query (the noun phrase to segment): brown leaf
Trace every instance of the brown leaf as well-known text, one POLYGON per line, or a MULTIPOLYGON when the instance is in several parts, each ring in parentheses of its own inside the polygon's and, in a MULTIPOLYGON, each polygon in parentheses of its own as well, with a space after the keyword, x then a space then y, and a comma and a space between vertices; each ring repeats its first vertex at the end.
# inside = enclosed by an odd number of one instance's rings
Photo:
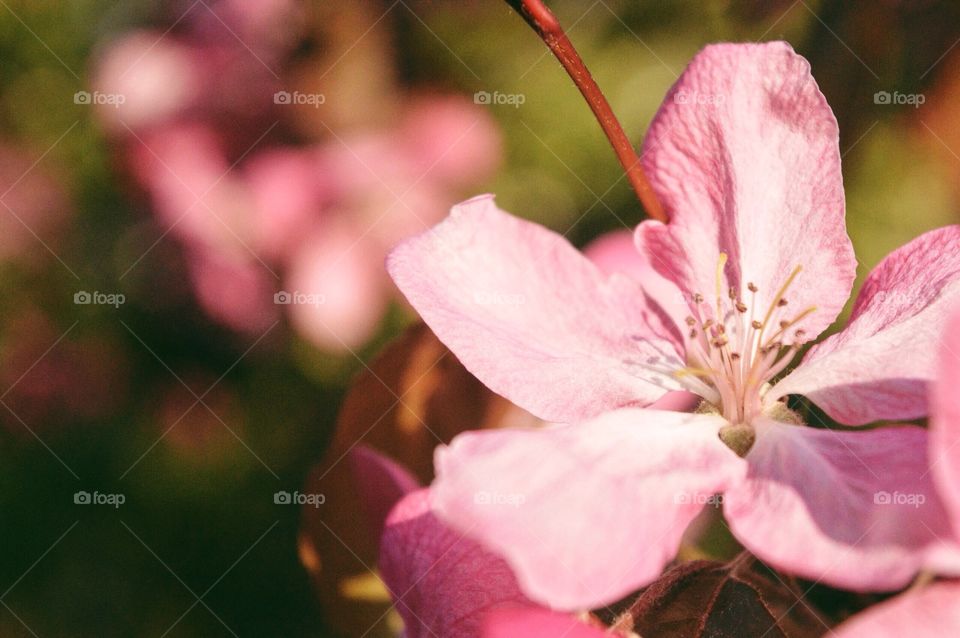
POLYGON ((826 619, 803 598, 803 592, 793 579, 778 574, 748 553, 744 552, 728 563, 709 561, 693 561, 677 565, 667 570, 662 577, 643 590, 621 618, 622 626, 630 627, 644 638, 742 638, 756 636, 771 638, 804 638, 824 635, 833 623, 826 619))
MULTIPOLYGON (((362 505, 349 454, 360 443, 393 459, 410 471, 424 485, 433 479, 433 451, 438 444, 448 442, 461 431, 499 426, 508 417, 512 425, 533 423, 534 419, 491 392, 471 375, 424 324, 415 325, 387 347, 356 379, 345 397, 330 447, 321 462, 311 471, 304 492, 325 494, 324 506, 304 508, 299 543, 301 560, 310 573, 333 628, 344 635, 361 635, 387 610, 387 600, 359 600, 344 595, 344 583, 369 575, 377 559, 379 530, 372 529, 362 505)), ((382 618, 378 625, 382 633, 371 632, 368 636, 389 635, 382 618)))

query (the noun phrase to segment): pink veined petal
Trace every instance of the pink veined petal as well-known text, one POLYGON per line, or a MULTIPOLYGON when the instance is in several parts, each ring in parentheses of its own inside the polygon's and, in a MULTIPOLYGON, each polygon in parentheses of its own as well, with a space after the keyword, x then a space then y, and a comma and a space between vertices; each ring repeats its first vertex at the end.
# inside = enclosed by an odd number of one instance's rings
POLYGON ((625 229, 603 234, 583 248, 583 254, 608 275, 619 273, 629 276, 642 285, 646 295, 658 304, 677 326, 682 326, 690 311, 687 296, 670 280, 662 276, 650 263, 650 257, 640 252, 636 244, 633 231, 625 229))
POLYGON ((910 591, 867 609, 840 626, 830 634, 836 638, 902 638, 906 636, 913 638, 940 638, 960 635, 960 581, 934 583, 919 591, 910 591))
POLYGON ((928 413, 927 383, 935 378, 943 326, 950 311, 960 299, 960 226, 949 226, 926 233, 891 253, 870 273, 858 297, 847 327, 811 349, 800 366, 771 390, 768 399, 774 399, 790 394, 804 394, 835 419, 847 424, 862 424, 880 420, 901 420, 922 417, 928 413))
POLYGON ((947 323, 940 347, 940 360, 931 395, 930 458, 933 476, 954 523, 954 529, 960 532, 960 390, 960 323, 960 306, 956 306, 947 323))
POLYGON ((670 391, 648 407, 651 409, 680 412, 694 412, 701 405, 702 401, 701 397, 693 393, 686 391, 670 391))
POLYGON ((496 207, 492 196, 480 196, 454 207, 449 217, 431 230, 398 246, 388 258, 388 269, 395 282, 430 327, 468 369, 494 391, 546 421, 574 422, 620 406, 648 404, 679 385, 670 373, 683 365, 677 353, 678 332, 667 328, 659 308, 647 300, 639 284, 622 275, 606 276, 561 236, 542 227, 507 214, 496 207))
POLYGON ((437 478, 433 487, 437 515, 505 558, 513 568, 524 592, 532 599, 556 609, 571 610, 594 608, 614 601, 655 579, 676 553, 683 531, 713 495, 744 478, 747 464, 727 448, 716 435, 723 422, 721 417, 639 409, 622 409, 573 426, 463 433, 436 453, 437 478))
POLYGON ((819 582, 857 591, 897 589, 906 585, 923 565, 926 554, 951 538, 949 522, 927 468, 927 430, 909 425, 860 431, 834 431, 767 421, 758 424, 758 439, 747 457, 750 469, 747 481, 725 493, 724 511, 732 532, 745 547, 763 560, 780 569, 819 582))
POLYGON ((484 623, 483 638, 611 638, 609 634, 598 628, 587 626, 572 616, 538 608, 500 609, 490 613, 484 623))
POLYGON ((358 445, 350 451, 347 457, 351 465, 356 482, 361 506, 367 519, 372 536, 378 545, 388 516, 395 505, 406 495, 417 490, 421 487, 416 478, 405 468, 391 459, 371 448, 364 445, 358 445))
POLYGON ((530 602, 520 591, 510 569, 503 560, 486 551, 473 541, 441 523, 431 511, 430 491, 425 489, 408 494, 391 512, 382 538, 379 566, 382 577, 405 624, 405 638, 476 638, 480 637, 483 619, 488 612, 503 607, 530 606, 530 602))
POLYGON ((722 44, 705 47, 692 61, 666 97, 646 136, 642 157, 644 167, 669 216, 669 224, 646 220, 636 229, 639 250, 650 254, 652 265, 688 294, 701 293, 710 301, 714 300, 720 251, 728 254, 722 295, 733 286, 747 303, 752 301, 746 286, 752 282, 758 287, 755 312, 762 317, 795 267, 803 267, 786 294, 791 312, 817 308, 800 323, 808 339, 817 335, 835 319, 849 296, 857 265, 844 222, 844 201, 836 120, 810 72, 809 64, 784 41, 759 44, 722 44))

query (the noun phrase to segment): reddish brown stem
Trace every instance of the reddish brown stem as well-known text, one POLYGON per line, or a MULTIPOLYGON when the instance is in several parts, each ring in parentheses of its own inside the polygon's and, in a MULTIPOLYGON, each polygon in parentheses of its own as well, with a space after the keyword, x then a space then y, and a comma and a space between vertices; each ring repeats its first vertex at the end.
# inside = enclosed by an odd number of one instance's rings
POLYGON ((506 0, 541 37, 569 75, 586 100, 612 146, 637 196, 650 218, 667 222, 667 217, 642 169, 639 157, 623 130, 605 97, 573 45, 567 37, 554 14, 539 0, 506 0))

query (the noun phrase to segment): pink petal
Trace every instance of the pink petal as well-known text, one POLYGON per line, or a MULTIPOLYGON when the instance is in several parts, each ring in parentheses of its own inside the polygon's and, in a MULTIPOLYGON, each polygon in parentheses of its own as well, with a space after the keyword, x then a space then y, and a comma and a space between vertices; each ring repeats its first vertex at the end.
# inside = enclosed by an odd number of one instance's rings
POLYGON ((795 313, 817 307, 801 324, 809 339, 817 335, 836 318, 848 298, 855 275, 856 260, 844 224, 844 201, 836 120, 810 73, 809 64, 784 41, 759 44, 724 44, 708 46, 696 56, 668 94, 645 139, 643 165, 670 218, 669 225, 647 220, 637 228, 638 245, 652 256, 653 265, 688 294, 701 293, 710 301, 715 294, 720 251, 729 255, 722 292, 733 286, 749 303, 748 282, 759 288, 754 309, 760 317, 777 298, 777 292, 797 265, 803 268, 785 295, 795 313))
POLYGON ((750 471, 746 481, 725 494, 725 515, 735 536, 755 555, 774 566, 809 579, 847 589, 868 590, 897 589, 907 584, 923 564, 924 554, 950 538, 949 523, 927 469, 927 431, 915 426, 889 427, 860 431, 837 431, 765 421, 759 424, 757 441, 748 456, 750 471))
POLYGON ((587 626, 573 616, 536 608, 501 609, 488 615, 482 638, 610 638, 610 635, 598 628, 587 626))
POLYGON ((437 514, 456 528, 465 531, 508 560, 528 597, 556 609, 590 609, 612 602, 657 578, 665 564, 674 557, 685 528, 715 493, 743 478, 747 464, 723 445, 716 434, 723 421, 719 417, 637 409, 622 409, 581 424, 528 430, 508 430, 464 433, 436 452, 437 479, 433 486, 437 514))
POLYGON ((503 560, 485 551, 476 543, 442 524, 431 511, 429 490, 420 490, 405 497, 389 516, 382 540, 379 566, 382 578, 393 596, 397 610, 404 619, 406 638, 475 638, 480 636, 483 618, 489 611, 504 607, 530 606, 530 602, 521 593, 509 568, 503 560))
POLYGON ((773 389, 769 399, 792 394, 804 394, 819 405, 835 420, 848 424, 861 424, 879 420, 901 420, 926 416, 928 409, 927 382, 935 378, 942 328, 950 311, 960 297, 960 226, 950 226, 926 233, 890 254, 870 273, 858 297, 847 328, 811 349, 800 366, 773 389))
POLYGON ((689 314, 688 300, 681 290, 670 280, 662 276, 652 265, 649 257, 638 250, 632 230, 624 229, 602 235, 584 247, 583 253, 606 274, 620 273, 630 277, 642 285, 645 293, 658 304, 677 326, 683 325, 684 320, 689 314))
POLYGON ((951 314, 941 339, 939 366, 932 387, 930 442, 931 470, 941 495, 949 510, 956 530, 960 530, 960 392, 960 308, 951 314))
POLYGON ((379 546, 381 534, 389 514, 395 505, 406 495, 419 489, 419 482, 408 470, 391 459, 371 448, 364 445, 358 445, 350 451, 348 457, 357 485, 357 491, 360 497, 360 504, 367 518, 372 535, 379 546))
POLYGON ((398 246, 388 258, 388 269, 400 289, 430 327, 468 369, 493 390, 545 420, 573 422, 616 407, 651 403, 668 390, 680 388, 668 372, 682 366, 675 344, 678 336, 669 332, 636 283, 623 276, 606 277, 560 235, 497 209, 492 196, 481 196, 454 207, 449 217, 430 231, 398 246))
POLYGON ((919 591, 910 591, 870 608, 854 617, 830 633, 836 638, 902 638, 908 636, 912 638, 940 638, 960 635, 960 581, 934 583, 919 591))

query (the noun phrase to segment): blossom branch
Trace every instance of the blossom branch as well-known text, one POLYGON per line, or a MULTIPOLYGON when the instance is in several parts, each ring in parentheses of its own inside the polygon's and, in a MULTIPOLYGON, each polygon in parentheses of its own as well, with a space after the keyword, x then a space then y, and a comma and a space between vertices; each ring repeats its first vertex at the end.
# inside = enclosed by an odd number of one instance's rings
POLYGON ((587 102, 611 144, 637 196, 650 218, 667 222, 667 217, 642 169, 638 155, 623 130, 604 95, 553 13, 539 0, 506 0, 540 36, 567 72, 587 102))

